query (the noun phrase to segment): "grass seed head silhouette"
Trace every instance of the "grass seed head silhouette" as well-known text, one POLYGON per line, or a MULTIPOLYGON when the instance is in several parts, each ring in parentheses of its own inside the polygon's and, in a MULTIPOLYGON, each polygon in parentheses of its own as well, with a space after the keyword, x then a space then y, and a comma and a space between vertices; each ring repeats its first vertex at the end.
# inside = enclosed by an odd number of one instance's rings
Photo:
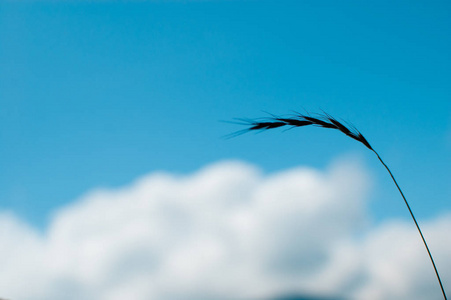
POLYGON ((239 124, 247 126, 249 128, 232 133, 227 137, 233 137, 251 131, 262 131, 276 128, 287 127, 292 128, 308 126, 312 125, 318 127, 338 130, 353 139, 363 144, 370 150, 375 153, 379 160, 386 169, 390 175, 405 203, 420 235, 428 254, 434 269, 442 293, 445 300, 448 300, 436 266, 423 234, 409 205, 403 193, 390 169, 384 162, 380 156, 361 133, 352 125, 346 125, 324 112, 323 113, 313 117, 308 114, 297 113, 291 117, 280 117, 273 115, 269 117, 261 119, 237 119, 239 124))

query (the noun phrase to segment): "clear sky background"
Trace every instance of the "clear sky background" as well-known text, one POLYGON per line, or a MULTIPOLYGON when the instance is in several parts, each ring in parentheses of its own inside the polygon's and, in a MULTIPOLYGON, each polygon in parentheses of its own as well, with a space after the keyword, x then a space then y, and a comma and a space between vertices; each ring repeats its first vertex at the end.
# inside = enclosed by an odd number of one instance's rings
POLYGON ((361 145, 338 133, 315 128, 242 136, 228 141, 220 137, 241 128, 221 121, 241 117, 265 117, 264 111, 280 114, 306 110, 316 112, 322 109, 335 116, 351 122, 361 130, 392 168, 419 218, 427 218, 451 207, 450 167, 451 133, 451 55, 451 7, 447 1, 379 1, 375 3, 359 3, 351 1, 225 1, 85 2, 3 1, 0 5, 0 206, 12 210, 36 225, 44 225, 51 211, 71 201, 93 188, 121 186, 144 174, 157 170, 188 173, 217 160, 236 158, 257 164, 268 172, 298 165, 322 167, 339 155, 359 155, 369 167, 377 184, 373 196, 374 215, 378 218, 394 216, 408 217, 393 186, 373 155, 361 145))
POLYGON ((410 216, 389 177, 374 155, 360 144, 337 132, 318 128, 305 128, 287 131, 278 130, 226 139, 222 137, 243 127, 225 122, 237 117, 263 117, 267 113, 288 114, 294 111, 325 112, 354 124, 366 137, 394 172, 421 223, 451 210, 451 5, 449 1, 80 1, 0 1, 0 210, 11 212, 38 230, 44 230, 55 211, 73 202, 94 189, 123 187, 146 174, 162 171, 178 174, 189 174, 218 161, 236 159, 257 166, 267 174, 301 165, 325 171, 332 162, 344 157, 357 159, 371 177, 370 218, 376 222, 396 218, 408 220, 410 216))

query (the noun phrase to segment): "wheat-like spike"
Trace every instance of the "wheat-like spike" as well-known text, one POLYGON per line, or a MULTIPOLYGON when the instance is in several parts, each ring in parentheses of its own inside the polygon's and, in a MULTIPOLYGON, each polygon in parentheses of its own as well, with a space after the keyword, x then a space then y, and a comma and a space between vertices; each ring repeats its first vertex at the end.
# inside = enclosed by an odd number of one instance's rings
POLYGON ((242 125, 247 125, 249 128, 230 134, 229 138, 250 131, 259 131, 288 126, 292 128, 307 126, 311 125, 324 128, 335 129, 340 131, 353 139, 358 141, 364 145, 370 150, 375 153, 379 160, 386 169, 390 175, 405 203, 414 222, 429 256, 441 289, 444 299, 447 300, 447 297, 437 269, 431 253, 422 232, 410 207, 402 191, 390 169, 384 162, 380 156, 372 147, 363 135, 352 125, 345 125, 327 113, 323 112, 323 114, 318 114, 318 117, 297 113, 292 117, 279 117, 272 115, 269 118, 261 119, 262 121, 247 119, 239 119, 242 125))
POLYGON ((250 126, 248 128, 231 134, 230 136, 235 136, 249 131, 264 130, 286 126, 297 127, 312 125, 319 127, 339 130, 348 136, 362 143, 371 150, 373 150, 369 143, 358 130, 353 127, 348 127, 331 116, 325 113, 316 117, 315 117, 298 113, 292 117, 282 117, 272 116, 268 118, 255 120, 251 119, 236 119, 242 122, 238 124, 250 126))

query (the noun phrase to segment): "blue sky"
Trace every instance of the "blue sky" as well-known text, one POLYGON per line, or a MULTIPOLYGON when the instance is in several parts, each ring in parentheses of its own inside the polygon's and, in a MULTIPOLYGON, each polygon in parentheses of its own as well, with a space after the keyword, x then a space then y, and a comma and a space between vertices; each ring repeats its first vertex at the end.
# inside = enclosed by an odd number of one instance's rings
POLYGON ((247 135, 228 140, 220 137, 241 128, 221 121, 241 117, 265 117, 264 111, 279 114, 305 109, 312 112, 322 109, 357 126, 391 167, 419 219, 428 219, 450 209, 451 91, 451 5, 446 1, 380 1, 374 2, 336 1, 93 1, 80 3, 73 1, 1 1, 0 7, 0 209, 12 211, 36 226, 45 226, 53 211, 97 187, 120 187, 145 174, 158 170, 186 174, 218 160, 239 159, 257 165, 267 172, 303 165, 324 168, 337 157, 356 156, 368 167, 375 183, 371 195, 372 215, 377 220, 392 217, 410 218, 388 176, 372 154, 359 144, 337 133, 315 128, 247 135))

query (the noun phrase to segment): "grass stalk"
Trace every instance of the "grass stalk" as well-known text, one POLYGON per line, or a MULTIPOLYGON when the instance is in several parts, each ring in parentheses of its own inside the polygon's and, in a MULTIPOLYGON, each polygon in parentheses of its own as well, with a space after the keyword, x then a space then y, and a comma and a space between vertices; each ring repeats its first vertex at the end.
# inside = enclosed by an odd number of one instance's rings
POLYGON ((374 150, 373 151, 377 156, 380 162, 382 163, 389 173, 398 190, 402 197, 408 209, 411 216, 420 235, 424 245, 426 249, 432 264, 442 292, 444 299, 447 300, 447 297, 441 280, 433 258, 425 239, 423 234, 415 217, 412 210, 411 210, 410 206, 403 193, 394 176, 389 168, 384 162, 378 153, 374 150))
POLYGON ((338 130, 353 139, 358 141, 364 145, 370 150, 375 153, 379 160, 389 173, 404 201, 419 233, 426 249, 432 264, 444 298, 446 300, 447 298, 443 285, 433 258, 423 234, 410 206, 395 178, 388 166, 385 163, 380 156, 373 148, 366 139, 354 126, 347 124, 346 125, 326 113, 313 117, 307 114, 307 115, 297 113, 290 117, 280 117, 272 115, 267 118, 252 120, 254 119, 236 119, 238 124, 247 126, 249 128, 232 133, 227 137, 232 137, 251 131, 260 131, 283 127, 288 127, 292 128, 312 125, 313 126, 338 130))

